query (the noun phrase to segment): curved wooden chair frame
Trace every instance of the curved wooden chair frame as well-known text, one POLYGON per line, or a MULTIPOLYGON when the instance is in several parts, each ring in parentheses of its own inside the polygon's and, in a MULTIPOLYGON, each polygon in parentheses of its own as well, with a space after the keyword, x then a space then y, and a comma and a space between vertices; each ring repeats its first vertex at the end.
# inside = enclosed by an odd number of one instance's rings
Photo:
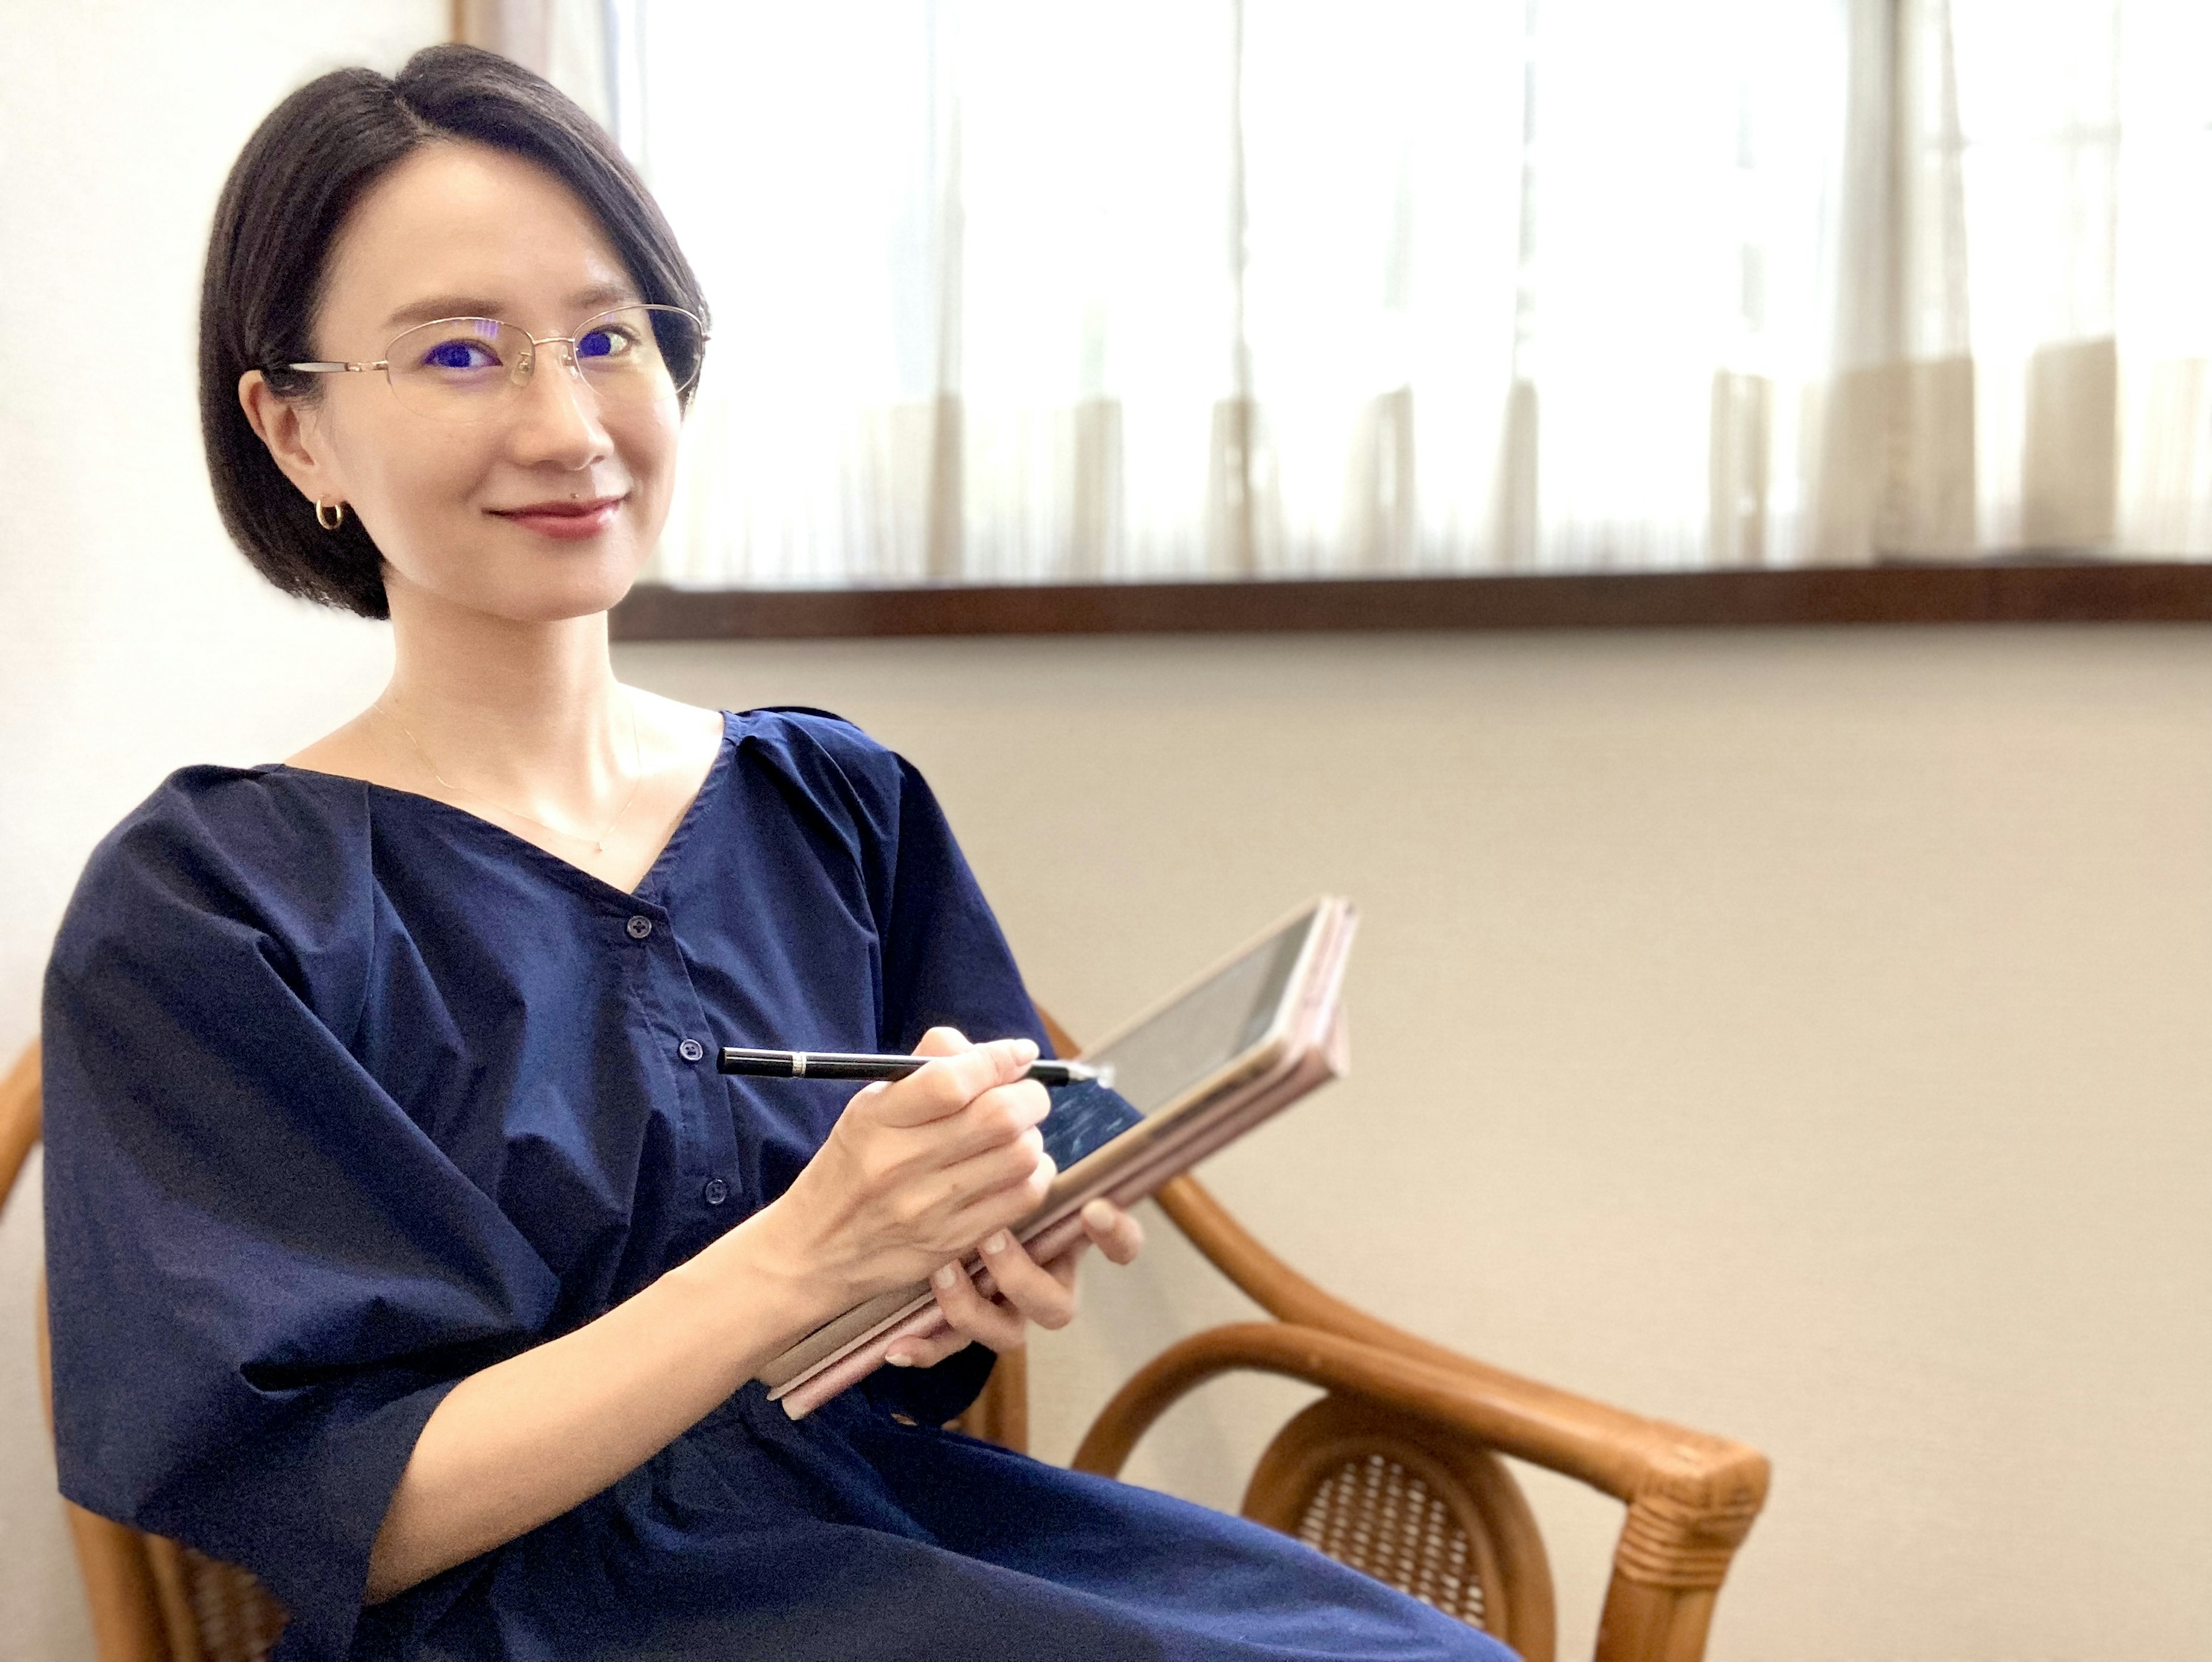
MULTIPOLYGON (((1554 1662, 1555 1616, 1549 1563, 1530 1511, 1500 1455, 1557 1470, 1618 1499, 1627 1507, 1595 1642, 1595 1662, 1700 1662, 1717 1592, 1767 1493, 1769 1462, 1747 1446, 1632 1415, 1478 1362, 1386 1324, 1319 1288, 1265 1248, 1187 1174, 1159 1191, 1160 1208, 1217 1269, 1276 1319, 1218 1327, 1180 1341, 1138 1372, 1109 1402, 1078 1448, 1076 1469, 1115 1476, 1146 1430, 1182 1396, 1227 1371, 1252 1370, 1300 1379, 1328 1393, 1285 1424, 1262 1456, 1243 1501, 1243 1513, 1496 1635, 1530 1662, 1554 1662)), ((64 1502, 101 1662, 261 1662, 284 1622, 283 1610, 250 1574, 64 1502)), ((9 1193, 40 1131, 39 1050, 34 1042, 0 1083, 0 1201, 9 1193)), ((971 1434, 1021 1450, 1027 1443, 1027 1367, 1018 1352, 1001 1359, 985 1392, 956 1425, 971 1434)), ((40 1374, 48 1380, 43 1287, 37 1301, 40 1374)), ((1048 1017, 1046 1026, 1064 1055, 1079 1049, 1048 1017)))

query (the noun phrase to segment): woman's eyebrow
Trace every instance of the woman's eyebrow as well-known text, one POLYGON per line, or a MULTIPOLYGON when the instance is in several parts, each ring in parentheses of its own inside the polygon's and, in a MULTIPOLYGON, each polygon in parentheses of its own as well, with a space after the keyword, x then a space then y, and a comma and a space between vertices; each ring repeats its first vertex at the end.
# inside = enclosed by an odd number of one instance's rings
POLYGON ((500 302, 479 297, 456 295, 433 296, 398 307, 386 319, 384 327, 404 328, 416 324, 464 316, 497 317, 500 302))
POLYGON ((638 303, 641 296, 629 285, 602 283, 578 291, 568 297, 568 306, 581 310, 586 308, 596 311, 619 305, 638 303))
MULTIPOLYGON (((416 324, 457 317, 501 318, 503 302, 477 295, 447 295, 433 296, 405 305, 392 313, 385 321, 385 327, 401 330, 416 324)), ((565 306, 582 314, 638 300, 635 292, 626 285, 608 283, 593 285, 570 294, 565 306)))

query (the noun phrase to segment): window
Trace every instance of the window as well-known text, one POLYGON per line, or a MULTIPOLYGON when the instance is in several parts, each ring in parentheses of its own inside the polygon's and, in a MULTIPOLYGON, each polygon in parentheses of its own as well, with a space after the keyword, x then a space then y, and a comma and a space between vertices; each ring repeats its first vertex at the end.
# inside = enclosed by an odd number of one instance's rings
POLYGON ((715 328, 660 575, 679 587, 778 587, 1845 565, 2020 552, 2180 557, 2212 554, 2212 229, 2195 208, 2212 190, 2212 12, 2191 0, 1521 0, 1120 1, 1111 7, 1020 0, 622 0, 606 10, 615 121, 702 272, 715 328))

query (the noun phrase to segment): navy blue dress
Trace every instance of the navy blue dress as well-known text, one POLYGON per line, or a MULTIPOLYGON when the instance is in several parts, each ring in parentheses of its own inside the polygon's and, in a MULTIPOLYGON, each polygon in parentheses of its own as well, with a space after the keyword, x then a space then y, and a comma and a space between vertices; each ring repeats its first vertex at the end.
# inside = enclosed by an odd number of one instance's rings
POLYGON ((66 915, 47 978, 46 1012, 46 1208, 61 1487, 76 1502, 253 1569, 292 1612, 280 1658, 777 1658, 781 1662, 1075 1659, 1502 1658, 1480 1634, 1266 1530, 1133 1487, 1072 1473, 935 1428, 974 1398, 991 1360, 975 1347, 927 1371, 888 1370, 796 1425, 750 1385, 613 1488, 521 1538, 364 1611, 368 1547, 421 1427, 455 1380, 606 1312, 784 1190, 825 1136, 851 1087, 719 1076, 714 1044, 904 1051, 931 1026, 1042 1038, 1006 946, 928 789, 909 765, 834 716, 772 709, 730 716, 714 770, 653 870, 629 895, 473 816, 425 797, 285 766, 180 770, 100 844, 66 915))

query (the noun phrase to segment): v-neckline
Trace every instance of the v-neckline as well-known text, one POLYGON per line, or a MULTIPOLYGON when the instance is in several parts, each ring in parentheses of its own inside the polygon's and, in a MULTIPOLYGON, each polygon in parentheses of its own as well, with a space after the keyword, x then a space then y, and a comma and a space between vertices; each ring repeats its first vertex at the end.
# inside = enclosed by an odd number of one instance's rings
POLYGON ((335 774, 283 762, 270 764, 272 769, 310 778, 335 780, 438 810, 532 855, 568 882, 583 886, 599 896, 654 904, 653 892, 726 772, 734 752, 734 713, 720 711, 722 729, 714 759, 672 831, 634 886, 626 890, 482 814, 427 794, 343 774, 335 774))

